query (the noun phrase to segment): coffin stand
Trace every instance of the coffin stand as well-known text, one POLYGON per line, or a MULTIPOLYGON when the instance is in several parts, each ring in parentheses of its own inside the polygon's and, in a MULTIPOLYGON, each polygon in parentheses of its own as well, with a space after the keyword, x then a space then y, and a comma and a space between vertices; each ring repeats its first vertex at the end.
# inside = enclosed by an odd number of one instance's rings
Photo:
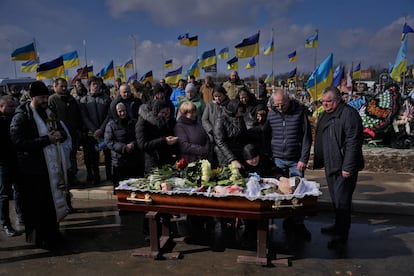
POLYGON ((177 259, 182 257, 181 253, 172 251, 176 244, 171 235, 170 223, 172 215, 177 214, 182 214, 230 218, 250 219, 257 220, 257 249, 256 256, 238 256, 237 262, 254 264, 266 266, 277 265, 289 265, 289 259, 270 259, 268 249, 268 229, 269 219, 276 218, 284 218, 296 216, 312 216, 316 214, 317 196, 305 196, 302 198, 293 198, 289 200, 251 200, 243 196, 210 197, 197 194, 167 194, 159 192, 143 191, 117 190, 116 192, 118 199, 118 207, 120 211, 127 211, 146 212, 146 216, 149 220, 150 240, 150 247, 140 248, 133 252, 133 256, 140 256, 149 257, 155 259, 177 259))

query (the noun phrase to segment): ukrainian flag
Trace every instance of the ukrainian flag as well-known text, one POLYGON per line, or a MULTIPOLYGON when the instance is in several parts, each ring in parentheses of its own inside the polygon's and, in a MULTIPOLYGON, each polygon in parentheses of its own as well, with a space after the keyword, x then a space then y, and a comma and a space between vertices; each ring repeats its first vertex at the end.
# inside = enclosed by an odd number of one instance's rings
POLYGON ((401 44, 401 45, 398 53, 392 70, 390 76, 394 81, 400 82, 401 80, 401 74, 407 71, 407 60, 406 56, 407 48, 407 38, 406 36, 401 44))
POLYGON ((189 37, 188 40, 188 45, 186 46, 194 47, 198 46, 198 36, 192 36, 194 37, 189 37))
POLYGON ((189 34, 187 33, 183 35, 179 35, 177 38, 179 42, 179 44, 185 46, 189 46, 189 34))
POLYGON ((306 39, 305 44, 305 48, 318 48, 318 32, 315 33, 315 34, 306 39))
POLYGON ((214 49, 207 51, 202 54, 200 59, 198 63, 198 66, 204 68, 202 67, 207 67, 211 65, 216 64, 216 54, 215 47, 214 49))
POLYGON ((359 79, 361 75, 361 64, 359 63, 354 69, 354 71, 352 73, 352 78, 355 79, 359 79))
POLYGON ((166 68, 171 68, 173 64, 172 63, 172 59, 168 59, 170 60, 165 61, 164 66, 166 68))
POLYGON ((236 56, 234 57, 225 63, 229 64, 227 66, 227 70, 231 70, 239 68, 238 67, 238 59, 236 56))
POLYGON ((256 65, 255 61, 255 57, 252 57, 247 64, 245 68, 246 69, 251 69, 255 67, 256 65))
POLYGON ((62 56, 60 56, 60 57, 56 59, 49 62, 43 63, 38 66, 36 75, 36 79, 39 80, 47 79, 57 77, 64 75, 64 65, 62 56))
POLYGON ((296 60, 296 51, 291 52, 293 53, 288 54, 289 62, 295 62, 296 60))
POLYGON ((229 51, 228 47, 224 47, 226 48, 221 49, 218 54, 218 58, 221 59, 228 59, 229 55, 229 51))
POLYGON ((245 39, 240 43, 235 46, 236 57, 239 58, 246 58, 258 55, 259 53, 259 42, 260 30, 258 33, 252 36, 245 39))
POLYGON ((121 79, 121 82, 126 82, 126 71, 125 67, 121 65, 122 66, 116 66, 116 76, 121 79))
POLYGON ((154 83, 153 74, 152 70, 148 72, 141 76, 142 77, 138 80, 143 84, 144 84, 148 82, 152 83, 153 81, 154 83))
POLYGON ((269 73, 271 74, 268 74, 264 82, 267 83, 272 83, 273 81, 273 72, 269 73))
POLYGON ((414 31, 409 25, 408 26, 406 22, 403 27, 403 30, 401 40, 402 41, 404 40, 407 34, 407 33, 412 32, 410 33, 414 33, 414 31))
POLYGON ((35 72, 37 68, 38 64, 38 62, 34 60, 30 60, 21 64, 21 72, 35 72))
POLYGON ((132 69, 134 68, 133 61, 131 58, 130 60, 129 60, 124 64, 124 68, 127 69, 132 69))
POLYGON ((182 66, 177 69, 173 71, 168 72, 165 76, 165 79, 166 83, 170 84, 174 84, 178 83, 178 82, 182 77, 182 66))
POLYGON ((289 73, 287 77, 288 81, 295 79, 296 79, 297 69, 296 67, 295 69, 290 72, 289 73))
POLYGON ((63 59, 64 65, 65 68, 69 68, 77 66, 80 66, 80 63, 77 51, 73 51, 62 55, 63 59))
POLYGON ((196 59, 190 66, 187 70, 187 75, 190 76, 192 75, 197 78, 200 77, 200 72, 198 64, 199 63, 199 59, 196 59))
POLYGON ((88 78, 92 76, 94 76, 93 69, 93 65, 89 66, 87 68, 87 76, 88 78))
POLYGON ((308 80, 306 84, 306 88, 310 94, 314 102, 321 99, 323 90, 332 84, 333 74, 332 70, 333 64, 333 54, 331 53, 315 70, 311 75, 308 80))
POLYGON ((112 61, 100 71, 97 76, 102 78, 104 80, 108 80, 114 78, 114 68, 113 61, 112 61))
POLYGON ((17 49, 12 52, 11 56, 11 60, 37 60, 37 56, 35 50, 34 43, 32 43, 30 44, 25 46, 17 49))
POLYGON ((267 55, 274 51, 274 43, 273 38, 265 45, 264 50, 264 55, 267 55))
POLYGON ((341 81, 344 77, 344 67, 339 64, 335 69, 333 75, 333 81, 332 86, 339 87, 341 83, 341 81))

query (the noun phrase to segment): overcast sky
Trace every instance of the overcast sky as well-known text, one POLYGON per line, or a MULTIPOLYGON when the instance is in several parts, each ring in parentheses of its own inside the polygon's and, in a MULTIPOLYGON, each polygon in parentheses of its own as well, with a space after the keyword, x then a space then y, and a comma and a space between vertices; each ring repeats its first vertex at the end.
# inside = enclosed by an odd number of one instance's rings
MULTIPOLYGON (((261 55, 256 58, 257 68, 248 70, 243 69, 250 59, 239 59, 239 71, 241 76, 268 74, 272 71, 272 64, 275 75, 288 72, 297 67, 299 75, 313 70, 315 50, 304 48, 305 40, 314 33, 315 29, 319 29, 319 47, 316 52, 317 63, 333 52, 335 66, 340 63, 349 66, 360 62, 362 70, 372 66, 376 68, 388 68, 389 62, 394 63, 400 44, 402 30, 404 22, 414 28, 414 0, 397 0, 389 1, 367 0, 330 1, 316 0, 163 0, 105 0, 99 1, 83 0, 0 0, 0 9, 2 13, 0 19, 0 78, 5 77, 15 78, 14 65, 16 63, 17 77, 34 77, 35 73, 20 73, 21 60, 14 62, 10 60, 11 51, 30 43, 35 39, 41 63, 49 61, 65 53, 77 50, 82 64, 85 65, 85 55, 88 65, 94 65, 94 73, 98 72, 113 59, 115 65, 121 65, 134 56, 136 43, 137 72, 139 76, 151 70, 157 79, 182 65, 184 73, 192 62, 205 51, 215 48, 217 52, 228 45, 231 59, 235 55, 234 46, 246 38, 260 31, 260 41, 261 55), (188 32, 191 36, 198 35, 199 47, 186 47, 178 44, 177 36, 188 32), (262 49, 272 36, 272 28, 274 33, 275 51, 272 55, 264 56, 262 49), (289 64, 287 55, 295 49, 297 53, 297 61, 289 64), (173 59, 173 68, 164 69, 163 64, 166 59, 173 59)), ((414 61, 414 33, 409 33, 408 38, 407 60, 410 66, 414 61)), ((218 70, 227 74, 226 60, 218 60, 218 70)), ((74 74, 74 68, 68 70, 71 78, 74 74)), ((133 74, 129 69, 127 75, 133 74)))

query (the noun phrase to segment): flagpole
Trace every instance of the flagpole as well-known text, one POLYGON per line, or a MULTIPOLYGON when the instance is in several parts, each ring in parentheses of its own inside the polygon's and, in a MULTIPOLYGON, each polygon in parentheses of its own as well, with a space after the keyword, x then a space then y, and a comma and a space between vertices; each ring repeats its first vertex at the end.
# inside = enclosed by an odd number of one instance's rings
POLYGON ((132 34, 129 36, 133 39, 134 45, 134 73, 137 73, 137 64, 136 57, 137 53, 136 49, 137 47, 137 43, 136 38, 134 34, 132 34))
MULTIPOLYGON (((274 48, 273 50, 271 53, 271 62, 272 66, 271 64, 272 68, 271 66, 272 70, 271 69, 272 73, 273 74, 274 70, 274 50, 275 52, 274 48)), ((274 44, 274 28, 272 28, 272 41, 274 44)), ((274 79, 275 79, 273 75, 272 83, 273 86, 275 83, 274 79)), ((274 47, 274 45, 272 46, 274 47)))
MULTIPOLYGON (((315 99, 313 100, 317 101, 317 97, 318 93, 317 86, 318 82, 317 81, 317 74, 315 74, 315 99)), ((317 48, 319 47, 314 47, 315 51, 314 52, 314 67, 316 71, 317 57, 317 48)), ((319 41, 318 33, 318 29, 314 30, 316 31, 316 36, 318 39, 319 41)), ((318 43, 319 45, 319 42, 318 43)))
MULTIPOLYGON (((16 66, 16 62, 15 60, 13 61, 14 67, 15 78, 17 78, 17 71, 16 66)), ((15 48, 15 45, 14 44, 11 40, 6 38, 7 41, 11 44, 13 49, 12 50, 16 49, 15 48)))
POLYGON ((87 59, 86 44, 86 40, 83 40, 84 50, 85 62, 85 66, 87 69, 88 66, 87 59))

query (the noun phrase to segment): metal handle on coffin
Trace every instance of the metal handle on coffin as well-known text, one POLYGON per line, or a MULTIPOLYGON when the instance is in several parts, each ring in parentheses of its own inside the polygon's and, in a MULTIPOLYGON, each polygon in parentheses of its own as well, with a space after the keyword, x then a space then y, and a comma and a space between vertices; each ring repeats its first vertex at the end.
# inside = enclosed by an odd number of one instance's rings
POLYGON ((303 205, 303 203, 300 203, 298 199, 297 198, 293 198, 291 201, 292 204, 281 204, 282 201, 278 200, 275 200, 275 202, 272 206, 272 208, 278 210, 276 209, 287 208, 293 208, 302 207, 303 205))
POLYGON ((126 200, 132 201, 137 203, 142 202, 147 204, 151 204, 152 203, 152 199, 150 194, 145 194, 143 199, 139 198, 137 198, 137 194, 134 192, 133 191, 130 195, 130 197, 127 197, 126 200))

